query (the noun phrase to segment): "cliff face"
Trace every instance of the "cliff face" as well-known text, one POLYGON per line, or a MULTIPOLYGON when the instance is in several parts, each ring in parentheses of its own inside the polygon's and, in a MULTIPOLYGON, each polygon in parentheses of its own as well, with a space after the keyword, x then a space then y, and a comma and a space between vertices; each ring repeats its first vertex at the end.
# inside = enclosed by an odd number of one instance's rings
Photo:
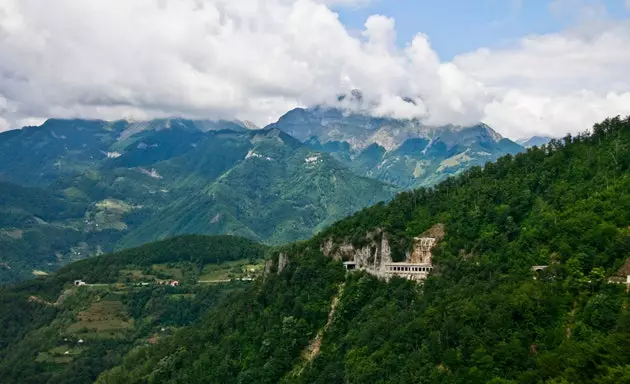
POLYGON ((387 234, 380 229, 377 229, 366 234, 365 241, 365 245, 361 247, 356 247, 352 244, 347 242, 339 244, 336 244, 332 238, 328 238, 325 243, 322 244, 321 249, 324 255, 340 261, 355 261, 357 269, 365 269, 375 271, 380 269, 383 264, 388 263, 392 263, 391 249, 389 243, 387 234))
POLYGON ((444 236, 444 228, 443 224, 437 224, 414 239, 412 248, 406 252, 405 263, 393 263, 388 234, 381 229, 366 233, 363 245, 358 247, 349 242, 337 243, 332 238, 328 238, 321 246, 323 254, 336 260, 348 262, 347 268, 364 270, 380 278, 388 279, 394 276, 420 281, 424 280, 433 269, 432 250, 435 246, 444 236))
POLYGON ((406 258, 407 262, 417 264, 432 264, 432 250, 439 241, 443 239, 445 233, 443 224, 437 224, 432 227, 414 239, 413 247, 411 251, 407 253, 406 258))

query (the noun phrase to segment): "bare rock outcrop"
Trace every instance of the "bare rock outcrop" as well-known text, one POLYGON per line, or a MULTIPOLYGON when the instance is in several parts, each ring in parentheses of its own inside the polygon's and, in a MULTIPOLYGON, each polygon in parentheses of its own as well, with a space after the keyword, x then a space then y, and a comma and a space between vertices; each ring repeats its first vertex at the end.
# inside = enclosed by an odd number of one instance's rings
POLYGON ((444 225, 440 223, 433 226, 426 231, 414 238, 413 246, 410 252, 407 252, 406 257, 406 261, 410 263, 427 264, 432 264, 432 249, 439 241, 443 239, 445 234, 444 225))
POLYGON ((347 270, 362 270, 383 279, 388 280, 395 276, 417 281, 424 281, 433 270, 432 250, 439 241, 444 238, 444 224, 437 224, 413 239, 413 246, 407 251, 404 262, 393 262, 389 238, 388 234, 381 229, 377 229, 367 233, 358 246, 349 242, 335 243, 334 238, 328 238, 320 247, 325 256, 338 260, 343 261, 347 270))
POLYGON ((364 245, 358 247, 348 242, 344 242, 340 244, 336 244, 331 237, 322 244, 321 249, 324 255, 340 261, 354 261, 357 268, 371 270, 375 271, 380 269, 382 264, 392 262, 391 249, 387 234, 381 229, 377 229, 367 233, 365 237, 364 245))
POLYGON ((283 253, 280 253, 278 259, 278 266, 277 273, 280 274, 284 269, 288 263, 288 258, 287 254, 283 253))

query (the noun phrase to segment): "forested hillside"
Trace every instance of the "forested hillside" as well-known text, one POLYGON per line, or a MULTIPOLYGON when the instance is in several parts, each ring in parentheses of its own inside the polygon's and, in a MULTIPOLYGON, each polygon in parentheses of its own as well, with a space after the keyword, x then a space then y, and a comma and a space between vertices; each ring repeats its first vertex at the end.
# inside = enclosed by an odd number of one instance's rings
POLYGON ((291 255, 287 268, 227 307, 211 310, 202 321, 206 326, 184 330, 165 343, 128 356, 122 365, 101 376, 100 383, 178 382, 195 383, 209 382, 400 383, 418 382, 455 383, 618 383, 630 380, 630 316, 625 285, 607 283, 630 254, 630 120, 612 119, 596 126, 593 133, 570 137, 524 154, 505 157, 483 169, 477 168, 435 187, 402 194, 389 204, 370 208, 336 225, 309 242, 284 250, 291 255), (437 272, 422 287, 401 279, 386 283, 360 273, 343 276, 340 264, 322 261, 320 246, 324 238, 360 242, 366 231, 379 227, 388 232, 401 252, 412 237, 437 223, 445 224, 446 236, 436 251, 437 272), (306 347, 320 329, 324 332, 319 354, 312 354, 306 347), (325 328, 326 311, 336 294, 341 297, 329 327, 325 328), (531 267, 537 263, 551 266, 534 280, 531 267))
POLYGON ((335 221, 377 202, 392 198, 396 192, 393 186, 357 175, 327 154, 314 151, 287 134, 276 129, 250 130, 232 122, 193 121, 182 119, 161 119, 138 123, 51 119, 40 127, 30 127, 14 132, 0 133, 0 160, 0 285, 51 272, 72 261, 173 236, 191 234, 239 235, 270 244, 278 244, 307 238, 335 221))
MULTIPOLYGON (((474 168, 433 188, 402 193, 390 203, 373 206, 335 224, 311 240, 266 251, 271 257, 259 279, 224 301, 204 308, 197 320, 164 336, 155 345, 140 344, 109 364, 95 382, 102 383, 382 383, 621 383, 630 381, 630 320, 627 285, 614 283, 616 275, 628 275, 626 261, 630 256, 630 120, 615 118, 594 126, 593 133, 552 141, 547 147, 530 149, 527 153, 504 157, 482 169, 474 168), (389 236, 393 256, 399 259, 410 248, 412 238, 437 224, 444 224, 445 236, 434 250, 435 271, 422 285, 398 278, 385 282, 363 272, 345 272, 340 262, 323 256, 322 247, 325 243, 361 245, 377 227, 389 236), (532 265, 549 265, 543 272, 532 272, 532 265)), ((39 312, 18 329, 27 339, 48 322, 44 304, 29 303, 39 312)), ((2 367, 14 366, 9 357, 25 351, 26 345, 9 340, 10 345, 3 353, 2 367)), ((99 263, 72 264, 67 271, 107 270, 107 255, 99 263)), ((8 304, 16 301, 10 296, 33 289, 25 287, 22 291, 6 290, 8 304)), ((79 275, 60 271, 58 279, 69 280, 79 275)), ((49 368, 65 369, 65 363, 59 361, 49 368)), ((157 244, 146 255, 157 254, 160 261, 157 244)), ((211 248, 199 248, 201 259, 211 248)), ((185 261, 191 260, 191 253, 180 254, 185 261)), ((32 375, 31 382, 45 382, 32 375)))

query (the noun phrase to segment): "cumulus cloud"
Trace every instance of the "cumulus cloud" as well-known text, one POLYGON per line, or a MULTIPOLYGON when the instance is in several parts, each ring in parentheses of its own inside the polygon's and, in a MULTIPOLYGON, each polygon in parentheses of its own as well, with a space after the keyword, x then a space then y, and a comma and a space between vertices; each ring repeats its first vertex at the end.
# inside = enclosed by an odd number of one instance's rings
POLYGON ((523 137, 533 134, 545 134, 561 135, 585 130, 594 123, 610 116, 630 114, 630 74, 627 69, 630 65, 630 51, 626 48, 630 42, 630 25, 626 22, 611 22, 583 29, 577 29, 558 34, 525 37, 512 48, 500 50, 483 49, 456 57, 454 61, 458 68, 485 85, 493 97, 485 109, 485 121, 504 133, 512 136, 523 137))
MULTIPOLYGON (((3 0, 0 4, 0 94, 14 106, 4 112, 4 118, 15 126, 28 117, 75 116, 110 118, 130 116, 137 118, 171 115, 219 118, 234 117, 266 124, 294 106, 330 102, 340 93, 360 88, 375 113, 400 117, 420 117, 431 123, 468 123, 482 118, 477 96, 482 91, 449 64, 440 63, 426 36, 418 35, 405 50, 395 46, 395 21, 382 16, 369 17, 361 37, 352 36, 328 7, 320 2, 308 0, 238 0, 177 0, 110 0, 62 0, 51 2, 44 0, 3 0), (417 105, 403 101, 403 96, 418 99, 417 105), (461 85, 466 89, 461 96, 453 90, 461 85)), ((325 1, 329 4, 350 4, 346 1, 325 1)))
POLYGON ((451 62, 442 62, 430 44, 429 37, 419 33, 404 47, 397 46, 395 20, 378 14, 367 19, 361 34, 348 31, 330 7, 362 5, 362 0, 81 0, 0 0, 0 130, 17 127, 46 117, 143 118, 180 115, 196 118, 239 118, 263 125, 273 121, 292 107, 331 103, 340 94, 359 88, 363 96, 360 103, 347 103, 347 108, 357 108, 376 115, 421 119, 427 124, 469 124, 484 120, 509 136, 550 132, 554 134, 582 130, 600 117, 624 112, 630 88, 630 76, 622 69, 630 66, 630 58, 622 47, 630 41, 626 26, 619 24, 578 32, 528 37, 512 48, 500 50, 484 49, 457 57, 451 62))

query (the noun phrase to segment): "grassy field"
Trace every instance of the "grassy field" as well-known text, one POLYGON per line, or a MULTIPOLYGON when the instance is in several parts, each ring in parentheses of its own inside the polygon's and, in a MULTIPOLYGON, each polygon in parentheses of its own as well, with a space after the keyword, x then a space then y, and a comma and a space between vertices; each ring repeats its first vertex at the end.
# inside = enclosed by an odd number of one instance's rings
POLYGON ((153 264, 149 270, 145 269, 124 269, 120 270, 120 281, 124 281, 128 279, 135 282, 148 281, 152 281, 164 279, 182 280, 184 277, 184 268, 174 267, 164 264, 153 264))
POLYGON ((133 319, 129 318, 123 305, 120 301, 105 300, 93 303, 86 309, 78 313, 76 321, 68 327, 67 331, 77 336, 101 338, 117 337, 122 332, 133 326, 133 319))
POLYGON ((201 281, 221 281, 228 280, 235 278, 254 277, 264 268, 264 262, 262 261, 252 264, 247 260, 236 260, 238 261, 233 261, 216 264, 206 265, 203 270, 199 279, 201 281))

